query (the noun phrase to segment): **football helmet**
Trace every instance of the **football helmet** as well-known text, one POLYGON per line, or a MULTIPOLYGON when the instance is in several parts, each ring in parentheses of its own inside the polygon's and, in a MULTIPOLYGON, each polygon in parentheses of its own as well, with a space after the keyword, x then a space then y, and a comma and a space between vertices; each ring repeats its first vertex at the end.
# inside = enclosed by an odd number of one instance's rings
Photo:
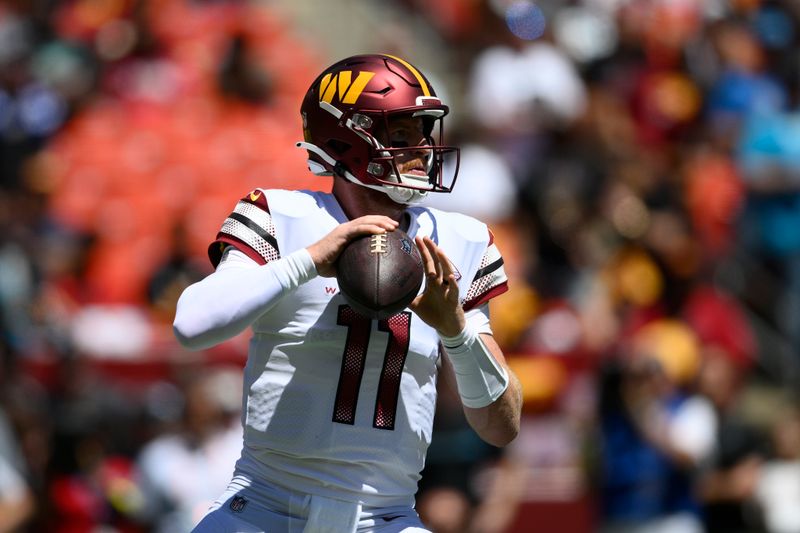
POLYGON ((404 60, 391 55, 371 54, 354 56, 342 60, 327 68, 311 85, 301 105, 304 140, 296 145, 307 150, 309 170, 319 175, 338 175, 354 183, 383 192, 398 203, 411 204, 419 202, 430 192, 451 192, 458 172, 459 148, 441 145, 444 117, 450 110, 437 96, 429 82, 419 70, 404 60), (420 121, 421 143, 410 146, 404 142, 397 142, 392 138, 390 124, 400 119, 420 121), (412 151, 422 164, 411 172, 402 164, 412 151), (444 175, 444 157, 449 154, 454 157, 453 173, 446 179, 444 175))

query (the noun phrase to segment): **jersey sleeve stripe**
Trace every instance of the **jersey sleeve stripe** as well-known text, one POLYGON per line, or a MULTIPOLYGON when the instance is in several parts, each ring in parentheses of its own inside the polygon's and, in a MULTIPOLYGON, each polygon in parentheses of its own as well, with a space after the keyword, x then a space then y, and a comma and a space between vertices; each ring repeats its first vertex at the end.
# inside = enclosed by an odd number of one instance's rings
POLYGON ((266 199, 261 200, 265 203, 253 203, 245 199, 239 201, 232 212, 224 221, 215 241, 209 248, 209 258, 215 267, 221 258, 221 252, 220 243, 232 244, 260 264, 279 259, 280 253, 274 223, 266 205, 266 199))
POLYGON ((236 212, 234 212, 229 215, 229 219, 237 221, 245 226, 273 247, 277 252, 278 248, 278 243, 274 236, 268 233, 255 222, 246 216, 236 212))
POLYGON ((228 235, 220 235, 212 244, 209 248, 209 257, 215 269, 220 262, 225 248, 231 245, 246 255, 255 262, 260 265, 264 265, 267 261, 256 251, 248 245, 239 239, 228 235))
POLYGON ((507 281, 503 281, 503 282, 489 290, 465 302, 462 306, 465 312, 479 307, 498 295, 505 293, 508 289, 507 281))
POLYGON ((473 281, 476 281, 500 268, 504 265, 504 261, 501 256, 499 259, 490 264, 485 267, 480 269, 477 271, 473 281))
POLYGON ((264 229, 267 233, 274 236, 275 234, 275 227, 270 212, 266 209, 257 204, 254 204, 246 200, 240 200, 235 207, 233 212, 242 215, 256 223, 260 227, 264 229))
POLYGON ((504 261, 496 245, 490 243, 485 252, 481 261, 480 267, 477 271, 470 285, 464 298, 463 307, 465 311, 480 306, 492 298, 506 291, 508 279, 504 267, 504 261))
POLYGON ((225 236, 231 236, 254 250, 261 257, 266 261, 276 260, 280 258, 279 250, 271 243, 262 237, 261 233, 255 231, 232 216, 230 216, 223 224, 219 234, 217 240, 225 236))
POLYGON ((224 245, 232 245, 260 264, 279 259, 280 253, 275 225, 269 210, 266 195, 263 191, 254 192, 244 198, 239 200, 231 213, 224 221, 214 241, 209 247, 208 254, 212 264, 216 267, 221 259, 224 245))

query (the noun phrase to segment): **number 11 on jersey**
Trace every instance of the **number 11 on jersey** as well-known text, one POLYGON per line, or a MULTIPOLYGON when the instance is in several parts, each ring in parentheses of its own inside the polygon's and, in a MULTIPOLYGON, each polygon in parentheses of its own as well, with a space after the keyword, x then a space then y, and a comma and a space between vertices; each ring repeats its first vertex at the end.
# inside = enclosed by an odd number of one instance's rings
MULTIPOLYGON (((333 422, 354 425, 358 399, 372 327, 372 320, 359 314, 347 305, 341 305, 338 310, 337 323, 348 328, 333 414, 333 422)), ((402 374, 409 347, 411 312, 402 312, 378 321, 378 329, 388 333, 389 337, 377 390, 372 426, 378 429, 394 430, 395 420, 402 374)))

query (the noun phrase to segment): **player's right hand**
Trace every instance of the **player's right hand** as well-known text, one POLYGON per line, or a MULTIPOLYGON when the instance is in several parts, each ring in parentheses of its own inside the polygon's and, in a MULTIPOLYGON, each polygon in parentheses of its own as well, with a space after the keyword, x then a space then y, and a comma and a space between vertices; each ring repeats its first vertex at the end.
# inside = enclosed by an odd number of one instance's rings
POLYGON ((348 243, 359 236, 370 234, 379 234, 394 230, 398 227, 399 223, 393 219, 382 215, 366 215, 339 225, 317 242, 311 245, 307 249, 315 265, 319 275, 325 277, 332 277, 336 275, 335 263, 341 252, 348 243))
POLYGON ((439 334, 452 337, 457 335, 464 329, 466 321, 459 299, 459 288, 450 261, 442 249, 429 237, 422 237, 416 236, 416 243, 422 259, 426 276, 426 283, 424 292, 413 300, 410 307, 425 323, 437 330, 439 334))

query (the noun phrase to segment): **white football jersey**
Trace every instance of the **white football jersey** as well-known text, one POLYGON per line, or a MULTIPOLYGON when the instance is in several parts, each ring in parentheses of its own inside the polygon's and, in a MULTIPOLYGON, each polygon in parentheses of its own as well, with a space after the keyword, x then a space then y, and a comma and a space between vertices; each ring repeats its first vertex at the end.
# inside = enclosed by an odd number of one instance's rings
MULTIPOLYGON (((316 277, 278 301, 252 325, 253 334, 244 375, 243 421, 245 447, 237 469, 254 479, 265 478, 300 491, 379 507, 412 504, 430 440, 435 406, 439 342, 436 332, 408 310, 383 320, 370 320, 351 309, 339 292, 335 278, 316 277)), ((347 219, 333 195, 319 192, 275 190, 256 190, 238 202, 208 252, 214 265, 218 264, 224 247, 232 244, 261 265, 314 243, 347 219)), ((470 217, 421 207, 410 207, 409 236, 430 236, 445 252, 455 267, 465 310, 475 308, 508 288, 503 263, 486 225, 470 217)))

